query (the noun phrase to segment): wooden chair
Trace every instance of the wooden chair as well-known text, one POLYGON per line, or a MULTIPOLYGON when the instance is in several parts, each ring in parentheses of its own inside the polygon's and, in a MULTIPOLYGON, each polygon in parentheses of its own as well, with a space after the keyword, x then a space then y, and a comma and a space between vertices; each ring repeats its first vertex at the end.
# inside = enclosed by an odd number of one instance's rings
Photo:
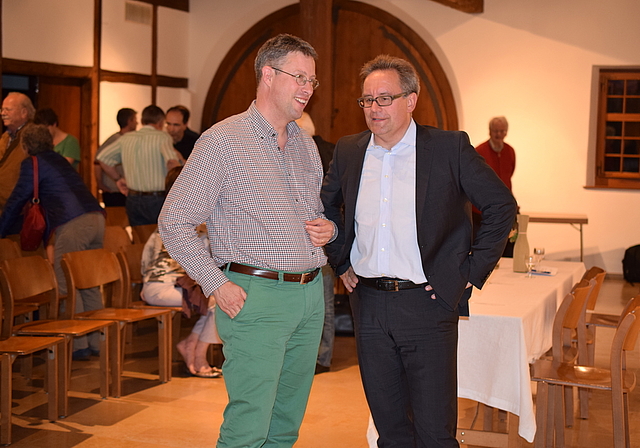
POLYGON ((51 297, 51 320, 39 320, 18 325, 13 328, 13 334, 17 336, 56 336, 64 338, 64 349, 60 357, 59 368, 59 416, 64 417, 68 415, 68 391, 71 374, 73 346, 73 339, 95 331, 101 331, 100 362, 101 383, 100 394, 103 399, 109 395, 109 353, 112 359, 117 353, 116 349, 117 335, 114 322, 109 320, 73 320, 67 319, 57 320, 59 307, 58 298, 58 285, 53 268, 49 262, 38 256, 32 256, 10 260, 6 260, 1 264, 0 277, 0 285, 3 297, 14 302, 19 299, 27 300, 31 297, 41 295, 51 297), (109 351, 109 337, 111 332, 111 337, 116 338, 109 351))
POLYGON ((634 373, 626 370, 626 352, 634 349, 640 329, 640 306, 629 311, 622 319, 614 337, 611 349, 609 369, 604 369, 556 361, 540 360, 534 364, 532 380, 538 382, 537 410, 536 414, 538 429, 536 436, 536 447, 553 447, 554 439, 558 447, 564 447, 563 400, 561 391, 562 387, 575 387, 611 391, 613 424, 613 448, 630 448, 628 409, 628 395, 636 386, 636 377, 634 373))
POLYGON ((134 243, 145 244, 149 238, 152 233, 157 229, 157 224, 149 224, 147 225, 143 225, 131 226, 132 230, 133 238, 134 243))
POLYGON ((119 339, 118 353, 114 368, 118 373, 114 376, 116 380, 112 387, 113 393, 116 397, 121 395, 121 379, 124 359, 125 345, 125 331, 128 324, 150 319, 156 319, 158 324, 159 356, 159 380, 164 383, 171 379, 171 359, 170 355, 171 327, 169 323, 170 311, 161 309, 131 309, 126 307, 125 279, 119 263, 115 254, 105 249, 94 249, 67 253, 63 255, 61 263, 66 279, 69 292, 67 304, 67 308, 73 312, 77 298, 77 290, 96 287, 100 287, 103 291, 107 308, 75 314, 75 318, 83 319, 114 320, 118 323, 119 339))
POLYGON ((125 277, 125 284, 131 286, 126 288, 129 295, 126 304, 127 307, 139 308, 164 309, 171 311, 172 325, 171 359, 174 361, 178 360, 176 351, 173 350, 179 341, 182 317, 182 307, 166 307, 150 305, 139 299, 143 282, 141 268, 141 261, 144 248, 144 244, 134 244, 127 246, 123 246, 117 254, 120 265, 125 277))
POLYGON ((0 262, 9 259, 18 258, 22 256, 22 253, 18 244, 18 243, 11 239, 7 238, 0 238, 0 262))
POLYGON ((132 245, 132 241, 128 233, 124 227, 118 226, 105 226, 105 230, 103 244, 104 249, 114 253, 117 253, 122 246, 132 245))
POLYGON ((112 207, 105 207, 106 215, 106 220, 105 222, 107 226, 119 226, 124 228, 129 226, 128 216, 126 211, 126 207, 122 206, 114 206, 112 207))
POLYGON ((2 317, 2 327, 0 334, 0 444, 7 445, 11 443, 12 374, 12 366, 16 358, 20 356, 30 355, 45 350, 47 351, 45 384, 48 391, 48 420, 53 421, 57 420, 59 407, 58 400, 58 378, 59 348, 65 339, 58 337, 22 337, 12 336, 13 323, 14 319, 13 310, 13 302, 7 294, 3 294, 0 303, 0 313, 2 317))

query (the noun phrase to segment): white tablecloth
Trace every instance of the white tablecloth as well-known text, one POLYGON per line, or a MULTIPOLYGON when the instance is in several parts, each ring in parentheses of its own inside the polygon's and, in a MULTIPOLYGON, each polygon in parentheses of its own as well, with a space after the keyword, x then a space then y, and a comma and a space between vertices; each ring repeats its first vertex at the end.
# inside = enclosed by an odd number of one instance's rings
POLYGON ((470 304, 470 316, 468 320, 461 320, 459 326, 458 371, 458 396, 474 400, 512 413, 520 417, 518 433, 529 442, 533 441, 536 428, 529 369, 529 364, 546 352, 552 346, 552 326, 556 311, 562 300, 576 282, 580 280, 585 270, 583 262, 570 262, 544 261, 543 265, 559 268, 555 276, 536 276, 527 279, 525 274, 512 272, 512 259, 501 259, 499 268, 495 270, 482 290, 474 289, 470 304))
MULTIPOLYGON (((526 274, 514 273, 512 269, 512 259, 503 258, 481 291, 474 288, 470 304, 470 317, 459 322, 458 371, 458 396, 480 402, 512 413, 519 416, 518 434, 532 443, 536 429, 529 368, 529 363, 535 361, 552 346, 552 327, 555 313, 563 298, 586 271, 582 262, 543 261, 543 265, 558 268, 555 276, 536 276, 526 279, 526 274)), ((367 436, 370 448, 375 448, 377 436, 371 418, 367 436)))

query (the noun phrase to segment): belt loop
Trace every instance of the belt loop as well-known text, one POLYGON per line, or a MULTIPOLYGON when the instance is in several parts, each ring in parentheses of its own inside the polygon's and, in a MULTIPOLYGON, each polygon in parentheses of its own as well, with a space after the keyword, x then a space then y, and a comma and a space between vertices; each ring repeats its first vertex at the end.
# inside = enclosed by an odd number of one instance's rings
POLYGON ((278 275, 278 284, 283 284, 284 282, 284 272, 280 271, 277 271, 278 275))
POLYGON ((227 275, 230 269, 230 265, 231 267, 232 262, 229 262, 222 266, 224 274, 227 275))

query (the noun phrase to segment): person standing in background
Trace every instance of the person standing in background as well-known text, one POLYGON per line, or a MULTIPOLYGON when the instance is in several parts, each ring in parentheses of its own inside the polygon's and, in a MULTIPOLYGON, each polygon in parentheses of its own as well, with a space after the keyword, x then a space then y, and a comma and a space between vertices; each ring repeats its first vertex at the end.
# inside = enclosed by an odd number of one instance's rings
MULTIPOLYGON (((504 141, 508 131, 508 123, 506 117, 501 116, 490 119, 489 128, 490 139, 481 144, 476 147, 476 151, 483 156, 488 165, 492 168, 509 189, 512 192, 512 177, 515 170, 516 158, 514 148, 504 141)), ((475 239, 481 220, 481 215, 479 210, 473 206, 472 213, 475 239)), ((512 257, 514 243, 509 241, 503 253, 504 257, 512 257)))
POLYGON ((59 120, 55 111, 51 108, 44 108, 37 111, 34 118, 34 123, 45 125, 48 129, 52 136, 54 147, 54 151, 63 156, 72 166, 78 172, 81 155, 81 150, 79 142, 77 138, 63 131, 59 127, 59 120))
MULTIPOLYGON (((138 123, 136 111, 130 108, 121 108, 118 112, 116 117, 120 130, 112 135, 98 148, 94 162, 94 173, 98 184, 98 188, 102 191, 102 199, 105 207, 124 207, 126 204, 126 196, 121 193, 118 188, 115 181, 108 176, 102 169, 97 159, 98 154, 104 149, 116 141, 123 135, 129 132, 136 131, 138 123)), ((116 165, 115 168, 121 178, 125 175, 121 165, 116 165)))
POLYGON ((190 116, 190 112, 186 107, 179 105, 169 108, 166 115, 166 124, 167 132, 172 136, 174 147, 182 156, 186 161, 191 153, 196 142, 200 135, 188 128, 188 123, 190 116))
POLYGON ((25 124, 34 119, 35 109, 29 97, 20 92, 10 92, 3 101, 1 111, 1 117, 6 130, 0 139, 0 211, 2 211, 17 182, 19 175, 21 162, 27 157, 26 153, 23 149, 20 136, 21 131, 25 124))
MULTIPOLYGON (((316 374, 328 372, 330 369, 335 338, 335 295, 334 291, 335 275, 330 265, 326 264, 322 269, 324 289, 325 315, 322 333, 315 372, 316 374)), ((317 146, 322 163, 324 175, 328 171, 333 155, 335 144, 326 141, 321 136, 316 134, 315 126, 311 117, 307 112, 303 112, 302 117, 295 122, 312 137, 317 146)))

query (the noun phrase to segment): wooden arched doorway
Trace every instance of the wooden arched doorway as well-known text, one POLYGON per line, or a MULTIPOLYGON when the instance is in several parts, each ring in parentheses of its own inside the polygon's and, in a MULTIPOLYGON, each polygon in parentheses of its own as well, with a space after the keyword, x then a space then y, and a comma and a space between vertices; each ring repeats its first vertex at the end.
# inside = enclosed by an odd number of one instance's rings
MULTIPOLYGON (((359 132, 366 129, 363 115, 355 100, 361 95, 359 75, 362 64, 380 54, 384 53, 408 59, 417 68, 421 81, 421 96, 413 116, 417 122, 451 130, 458 128, 457 112, 449 83, 440 64, 426 43, 410 28, 400 20, 386 12, 367 4, 353 1, 334 1, 332 28, 333 54, 332 89, 328 92, 323 89, 322 83, 306 109, 314 119, 314 100, 320 95, 331 95, 330 134, 322 137, 334 142, 342 136, 359 132)), ((202 123, 203 129, 231 115, 244 111, 255 97, 255 78, 253 63, 259 47, 268 39, 282 32, 302 36, 299 3, 284 8, 264 18, 242 36, 224 58, 212 82, 204 105, 202 123)), ((318 66, 323 64, 320 58, 318 66)))

